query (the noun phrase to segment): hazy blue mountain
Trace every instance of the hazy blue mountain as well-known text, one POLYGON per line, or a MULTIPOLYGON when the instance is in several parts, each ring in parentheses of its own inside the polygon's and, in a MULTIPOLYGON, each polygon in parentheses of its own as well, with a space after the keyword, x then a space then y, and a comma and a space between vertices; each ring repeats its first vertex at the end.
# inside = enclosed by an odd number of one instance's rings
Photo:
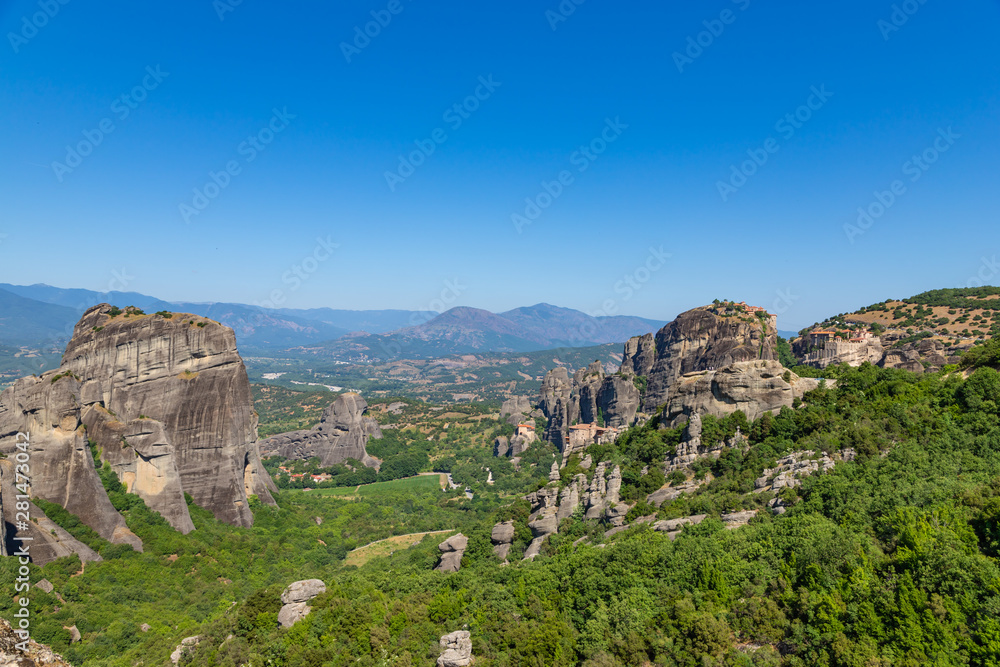
POLYGON ((362 331, 373 334, 379 334, 426 322, 441 314, 435 311, 385 310, 366 310, 362 311, 325 308, 315 308, 313 309, 275 309, 274 312, 323 322, 348 331, 362 331))
POLYGON ((621 316, 596 318, 579 311, 545 304, 540 304, 496 314, 478 308, 456 307, 422 324, 379 335, 350 336, 326 343, 323 347, 334 356, 345 358, 364 358, 382 360, 400 358, 425 358, 459 354, 503 352, 530 352, 563 347, 568 348, 585 347, 609 343, 621 343, 633 336, 657 331, 665 323, 642 318, 621 316))
POLYGON ((79 318, 78 312, 74 309, 54 304, 41 302, 0 289, 0 343, 11 345, 25 345, 38 346, 56 341, 67 341, 72 334, 74 324, 79 318))

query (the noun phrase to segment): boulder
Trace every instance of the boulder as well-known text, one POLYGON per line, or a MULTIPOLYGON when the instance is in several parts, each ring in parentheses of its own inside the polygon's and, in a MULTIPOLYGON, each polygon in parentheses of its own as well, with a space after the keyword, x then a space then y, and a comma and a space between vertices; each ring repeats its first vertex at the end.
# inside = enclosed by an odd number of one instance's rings
POLYGON ((519 423, 523 422, 531 410, 531 406, 527 397, 523 396, 515 396, 506 400, 502 405, 500 411, 500 419, 515 426, 519 423))
POLYGON ((261 442, 260 448, 263 456, 277 455, 287 459, 300 460, 319 458, 321 466, 329 467, 351 458, 358 460, 368 467, 378 468, 379 462, 368 454, 365 447, 369 438, 382 438, 382 433, 378 424, 373 418, 366 416, 368 405, 360 395, 349 392, 341 395, 325 410, 319 423, 311 429, 279 434, 261 442))
POLYGON ((284 604, 279 611, 277 619, 280 625, 286 629, 291 627, 296 623, 304 618, 311 612, 311 608, 307 602, 293 602, 295 603, 284 604))
POLYGON ((63 629, 68 630, 70 634, 70 643, 73 644, 81 641, 82 637, 80 632, 75 624, 70 626, 63 626, 63 629))
POLYGON ((515 530, 513 521, 508 521, 495 524, 491 532, 491 541, 494 545, 493 552, 500 560, 505 561, 514 540, 515 530))
POLYGON ((456 631, 441 637, 439 641, 441 653, 437 661, 437 667, 468 667, 472 662, 472 643, 469 631, 456 631))
POLYGON ((435 569, 439 571, 448 572, 457 572, 461 567, 461 561, 468 544, 468 538, 459 532, 438 545, 438 547, 442 554, 438 565, 435 569))
POLYGON ((289 585, 284 591, 281 596, 281 600, 283 604, 288 604, 308 601, 327 591, 325 584, 322 580, 316 579, 311 579, 297 581, 289 585))
POLYGON ((54 589, 53 585, 46 579, 40 579, 34 586, 39 589, 47 593, 52 593, 54 589))
POLYGON ((200 636, 191 636, 181 640, 181 642, 170 655, 171 662, 175 665, 179 664, 181 658, 193 648, 197 646, 200 642, 200 636))

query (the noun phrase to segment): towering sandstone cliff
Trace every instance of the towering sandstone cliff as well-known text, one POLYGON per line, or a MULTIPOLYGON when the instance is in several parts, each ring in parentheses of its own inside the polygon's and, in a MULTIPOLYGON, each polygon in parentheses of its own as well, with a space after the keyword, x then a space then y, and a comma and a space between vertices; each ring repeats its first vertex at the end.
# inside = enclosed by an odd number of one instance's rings
POLYGON ((232 329, 193 314, 143 315, 102 304, 88 310, 76 326, 59 369, 19 380, 0 395, 0 452, 11 453, 17 432, 31 433, 32 494, 63 506, 108 540, 142 546, 111 505, 94 467, 88 440, 96 444, 101 460, 110 464, 122 482, 182 533, 194 529, 184 499, 185 492, 221 520, 237 526, 249 526, 253 520, 247 497, 256 494, 262 502, 273 503, 269 490, 273 486, 260 464, 250 386, 232 329))
POLYGON ((566 460, 570 454, 602 438, 613 439, 618 429, 631 426, 653 414, 668 401, 683 414, 704 413, 721 410, 717 403, 696 390, 710 391, 731 385, 742 408, 752 413, 791 403, 793 392, 789 383, 781 381, 777 356, 777 324, 775 316, 742 304, 723 303, 688 310, 656 333, 632 338, 625 344, 622 364, 617 374, 606 375, 598 362, 578 371, 571 377, 563 367, 547 373, 542 385, 539 406, 549 423, 544 438, 559 447, 566 460), (681 383, 683 376, 698 372, 713 372, 713 378, 702 384, 681 383), (739 372, 715 377, 714 372, 743 362, 762 362, 741 368, 739 372), (685 384, 685 391, 671 399, 671 388, 685 384), (596 429, 582 426, 598 422, 596 429), (758 396, 756 389, 769 388, 758 396))
MULTIPOLYGON (((764 313, 763 317, 723 305, 701 307, 683 313, 656 334, 654 360, 648 371, 648 387, 643 399, 643 406, 648 413, 666 402, 669 388, 682 375, 691 372, 718 369, 743 361, 777 359, 777 327, 776 316, 764 313)), ((622 369, 635 368, 638 362, 635 358, 625 357, 622 369)))

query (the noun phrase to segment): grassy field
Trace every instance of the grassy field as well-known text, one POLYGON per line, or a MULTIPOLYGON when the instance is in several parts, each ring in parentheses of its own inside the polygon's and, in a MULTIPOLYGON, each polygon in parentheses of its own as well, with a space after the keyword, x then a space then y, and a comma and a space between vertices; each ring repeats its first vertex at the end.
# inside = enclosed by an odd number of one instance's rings
POLYGON ((358 548, 348 553, 343 565, 352 565, 360 567, 374 558, 391 555, 395 551, 404 550, 421 542, 426 535, 441 535, 442 542, 446 533, 455 533, 454 529, 428 532, 416 533, 391 537, 358 548))
POLYGON ((385 482, 379 482, 353 487, 343 487, 328 489, 314 489, 307 493, 348 499, 362 496, 373 497, 387 494, 402 493, 421 494, 429 492, 439 491, 444 486, 446 478, 444 475, 422 475, 385 482))

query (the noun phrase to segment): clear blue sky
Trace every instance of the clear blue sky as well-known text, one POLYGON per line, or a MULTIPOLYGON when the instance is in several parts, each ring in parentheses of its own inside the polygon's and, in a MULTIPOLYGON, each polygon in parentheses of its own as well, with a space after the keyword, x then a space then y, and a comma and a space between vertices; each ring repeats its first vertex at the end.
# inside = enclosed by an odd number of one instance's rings
POLYGON ((263 302, 276 290, 287 307, 426 308, 446 291, 447 305, 471 305, 497 311, 538 302, 666 319, 719 296, 780 308, 782 328, 792 328, 884 298, 968 283, 978 272, 999 283, 982 261, 1000 253, 997 226, 1000 203, 1000 62, 996 51, 1000 6, 996 0, 910 2, 917 11, 892 25, 893 3, 853 0, 833 4, 717 0, 698 4, 583 1, 569 17, 557 16, 559 2, 432 2, 425 0, 266 3, 228 0, 164 3, 0 1, 0 192, 0 281, 104 289, 124 267, 130 289, 173 300, 263 302), (568 184, 532 223, 517 230, 511 219, 563 172, 568 184), (238 172, 196 216, 179 209, 232 160, 238 172), (385 175, 440 128, 433 154, 391 190, 385 175), (901 195, 852 242, 845 230, 898 179, 901 195), (102 125, 114 127, 71 172, 52 165, 102 125), (748 150, 768 160, 724 201, 718 185, 748 158, 748 150), (934 164, 906 164, 951 127, 934 164), (388 25, 368 27, 376 36, 344 53, 375 12, 388 25), (646 273, 651 247, 670 254, 661 269, 646 273), (592 160, 576 150, 602 146, 601 134, 614 139, 592 160), (295 115, 266 131, 275 109, 295 115), (328 260, 321 249, 317 237, 339 244, 328 260), (478 92, 463 115, 445 112, 478 92), (777 126, 778 120, 797 112, 809 120, 777 126), (458 280, 458 299, 445 285, 458 280))

